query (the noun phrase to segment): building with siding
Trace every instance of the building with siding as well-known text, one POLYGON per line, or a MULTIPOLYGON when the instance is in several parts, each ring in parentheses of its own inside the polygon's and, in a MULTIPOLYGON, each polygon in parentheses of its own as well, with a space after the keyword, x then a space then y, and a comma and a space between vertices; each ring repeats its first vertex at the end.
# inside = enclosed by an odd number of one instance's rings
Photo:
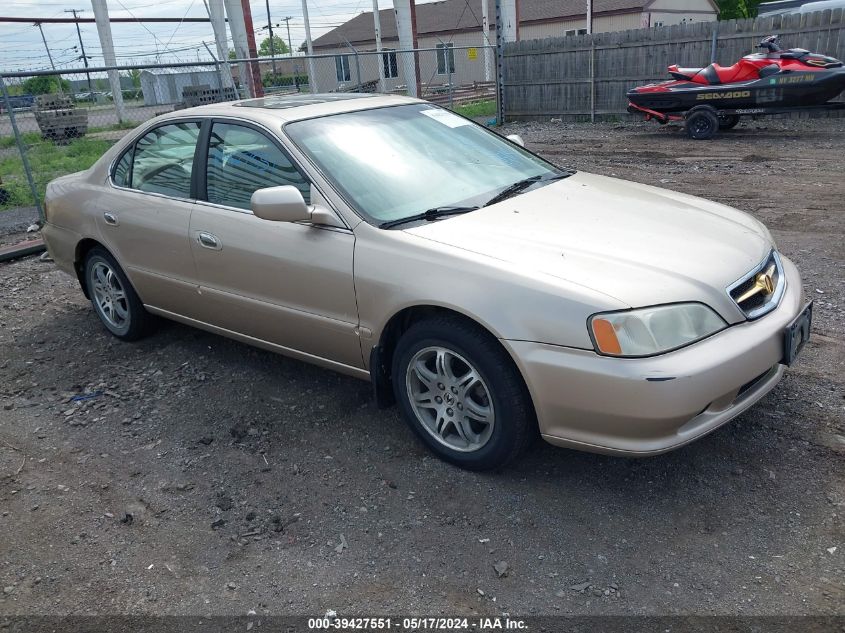
MULTIPOLYGON (((481 0, 444 0, 416 5, 417 40, 419 48, 441 49, 433 52, 419 54, 420 80, 424 85, 441 84, 463 85, 492 79, 492 52, 479 50, 472 53, 465 50, 447 51, 451 47, 475 47, 484 45, 484 36, 481 31, 481 0)), ((364 12, 313 41, 314 53, 323 56, 315 61, 316 80, 320 91, 354 89, 360 84, 379 82, 379 62, 383 68, 385 90, 396 90, 405 85, 402 55, 388 52, 382 55, 366 54, 376 50, 372 12, 364 12)), ((718 8, 714 0, 593 0, 593 32, 604 32, 663 26, 684 23, 717 20, 718 8)), ((517 0, 519 21, 517 36, 520 40, 577 35, 587 33, 586 0, 517 0)), ((395 17, 392 8, 379 11, 383 49, 397 49, 399 42, 395 17)), ((495 0, 487 0, 490 19, 489 43, 495 43, 495 0)))

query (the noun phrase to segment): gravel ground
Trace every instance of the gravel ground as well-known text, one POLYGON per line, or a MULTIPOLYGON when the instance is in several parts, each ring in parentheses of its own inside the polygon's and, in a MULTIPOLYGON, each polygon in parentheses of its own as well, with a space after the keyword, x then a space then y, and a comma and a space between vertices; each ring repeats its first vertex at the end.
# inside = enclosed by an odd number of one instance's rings
POLYGON ((678 129, 639 124, 518 124, 504 130, 522 134, 530 147, 560 164, 701 195, 748 210, 768 223, 781 247, 803 270, 806 293, 817 301, 813 339, 779 387, 745 415, 702 440, 666 456, 637 461, 562 450, 540 443, 520 463, 500 473, 478 474, 461 471, 430 457, 392 410, 376 410, 367 384, 176 324, 165 322, 154 337, 126 345, 106 335, 74 281, 36 257, 0 266, 0 614, 262 614, 354 614, 812 614, 845 615, 844 460, 845 455, 843 232, 845 121, 767 121, 743 126, 710 142, 689 142, 678 129))
POLYGON ((5 210, 0 210, 0 247, 15 244, 21 241, 33 239, 40 236, 30 234, 26 235, 26 230, 33 225, 38 223, 39 219, 38 213, 35 207, 18 207, 5 210))

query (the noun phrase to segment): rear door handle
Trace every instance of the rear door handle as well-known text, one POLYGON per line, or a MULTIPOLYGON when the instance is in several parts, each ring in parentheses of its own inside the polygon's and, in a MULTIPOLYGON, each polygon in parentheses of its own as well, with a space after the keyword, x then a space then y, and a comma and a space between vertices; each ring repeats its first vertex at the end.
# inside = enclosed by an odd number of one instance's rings
POLYGON ((113 213, 109 212, 104 212, 103 215, 104 221, 108 224, 116 227, 119 223, 117 217, 113 213))
POLYGON ((222 245, 217 237, 212 234, 207 232, 199 231, 197 234, 197 240, 200 245, 206 248, 217 250, 222 250, 222 245))

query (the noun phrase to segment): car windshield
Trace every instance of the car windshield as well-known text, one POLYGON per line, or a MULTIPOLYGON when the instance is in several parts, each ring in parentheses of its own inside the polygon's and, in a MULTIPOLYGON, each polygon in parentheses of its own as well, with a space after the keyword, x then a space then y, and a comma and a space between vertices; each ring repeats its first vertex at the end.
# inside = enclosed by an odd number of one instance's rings
POLYGON ((488 130, 446 110, 423 103, 345 113, 290 123, 284 129, 299 148, 309 156, 362 216, 377 224, 399 220, 444 207, 481 207, 504 189, 527 179, 540 180, 562 174, 557 168, 488 130))

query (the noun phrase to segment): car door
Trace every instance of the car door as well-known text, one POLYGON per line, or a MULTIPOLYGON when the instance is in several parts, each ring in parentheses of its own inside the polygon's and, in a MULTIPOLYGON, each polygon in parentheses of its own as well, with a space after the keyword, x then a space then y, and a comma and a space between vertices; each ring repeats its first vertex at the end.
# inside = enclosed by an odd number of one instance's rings
POLYGON ((356 368, 363 366, 357 331, 358 318, 353 279, 354 234, 346 228, 324 227, 303 223, 273 222, 257 218, 250 210, 250 197, 256 189, 290 184, 298 187, 309 205, 313 186, 292 161, 279 142, 264 130, 241 122, 213 120, 204 143, 205 178, 199 178, 200 195, 191 217, 190 227, 191 241, 201 294, 202 319, 209 324, 306 354, 356 368))
POLYGON ((193 206, 192 173, 200 127, 199 121, 177 121, 158 126, 150 130, 132 144, 116 162, 110 175, 110 182, 103 195, 92 201, 98 207, 97 220, 103 241, 124 269, 142 300, 147 305, 191 317, 197 294, 196 276, 189 236, 190 217, 193 206))

